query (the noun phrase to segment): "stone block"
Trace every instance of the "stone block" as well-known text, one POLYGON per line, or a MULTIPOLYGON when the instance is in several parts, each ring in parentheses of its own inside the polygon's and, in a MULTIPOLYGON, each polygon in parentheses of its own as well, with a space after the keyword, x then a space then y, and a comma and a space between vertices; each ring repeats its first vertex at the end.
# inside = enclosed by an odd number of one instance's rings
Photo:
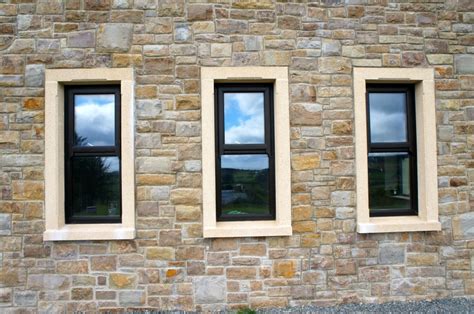
POLYGON ((113 273, 109 275, 109 287, 115 289, 131 289, 135 288, 137 282, 137 278, 135 274, 117 273, 113 273))
POLYGON ((175 250, 174 248, 166 247, 157 247, 153 248, 148 248, 146 251, 146 258, 150 260, 174 260, 175 258, 175 250))
POLYGON ((213 16, 213 6, 210 4, 189 4, 187 8, 187 12, 188 20, 191 21, 211 20, 213 16))
POLYGON ((130 50, 132 38, 133 24, 127 23, 117 23, 113 24, 100 24, 97 33, 97 52, 127 52, 130 50))
POLYGON ((69 33, 67 39, 67 43, 68 47, 75 48, 86 48, 95 47, 95 32, 91 31, 83 31, 79 32, 69 33))
POLYGON ((71 283, 69 276, 50 274, 30 274, 28 277, 28 281, 27 288, 35 290, 64 290, 69 288, 71 283))
POLYGON ((278 261, 278 260, 273 262, 273 266, 272 273, 273 271, 273 276, 283 278, 291 278, 295 276, 297 268, 296 262, 292 260, 286 260, 278 261))
POLYGON ((455 69, 456 73, 463 74, 474 74, 474 55, 470 54, 466 54, 464 55, 455 55, 454 57, 455 69))
POLYGON ((182 240, 181 237, 181 231, 179 230, 161 230, 159 233, 159 242, 160 246, 168 246, 172 247, 181 244, 182 240))
POLYGON ((320 58, 319 59, 319 69, 321 73, 339 73, 337 74, 343 73, 347 73, 347 74, 351 73, 351 60, 347 58, 337 57, 322 57, 320 58))
POLYGON ((0 235, 4 236, 6 235, 10 235, 11 233, 11 226, 12 228, 11 221, 11 216, 10 214, 6 214, 0 213, 0 235))
POLYGON ((117 267, 117 260, 116 256, 93 256, 92 255, 90 265, 91 263, 91 271, 115 271, 117 267))
POLYGON ((232 54, 232 44, 230 43, 214 43, 212 44, 211 45, 211 57, 230 57, 232 54))
POLYGON ((39 87, 44 85, 45 73, 45 66, 42 64, 30 64, 32 65, 27 65, 25 69, 25 85, 28 86, 35 87, 39 87))
POLYGON ((468 212, 454 217, 452 222, 453 228, 453 234, 456 239, 474 239, 474 213, 472 212, 468 212))
POLYGON ((331 204, 337 206, 351 206, 355 205, 355 193, 350 191, 335 191, 331 193, 331 204))
POLYGON ((405 245, 397 244, 382 244, 379 248, 378 260, 380 264, 404 264, 405 262, 405 245))
POLYGON ((123 306, 141 306, 145 304, 146 300, 146 296, 145 291, 120 291, 118 296, 120 305, 123 306))
POLYGON ((297 171, 304 170, 309 170, 314 169, 319 167, 320 163, 320 155, 318 154, 304 154, 306 155, 301 155, 293 156, 292 159, 291 163, 292 165, 292 169, 297 171))
POLYGON ((83 274, 88 273, 88 262, 85 260, 77 260, 73 261, 61 261, 57 262, 56 267, 56 272, 60 274, 83 274))
POLYGON ((212 276, 207 276, 205 277, 198 277, 194 278, 193 283, 195 302, 198 304, 208 304, 221 303, 225 302, 226 296, 226 281, 224 277, 212 276))
POLYGON ((93 296, 93 289, 91 288, 72 288, 71 291, 71 299, 74 300, 92 300, 93 296))

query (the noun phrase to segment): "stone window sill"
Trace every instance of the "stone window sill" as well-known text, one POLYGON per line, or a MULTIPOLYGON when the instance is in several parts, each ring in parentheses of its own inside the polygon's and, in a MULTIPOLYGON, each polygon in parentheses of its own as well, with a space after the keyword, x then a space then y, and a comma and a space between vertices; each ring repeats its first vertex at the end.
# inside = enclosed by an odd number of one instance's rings
POLYGON ((74 225, 65 225, 59 229, 50 229, 45 231, 43 235, 43 241, 61 241, 84 240, 118 240, 135 239, 135 229, 131 227, 126 227, 121 224, 111 225, 113 224, 76 224, 74 225))
POLYGON ((365 223, 357 223, 357 232, 362 233, 377 233, 400 232, 430 231, 441 231, 441 223, 435 220, 433 221, 422 220, 419 216, 397 216, 395 217, 374 217, 369 219, 369 222, 365 223))
POLYGON ((253 237, 276 236, 292 236, 292 229, 291 225, 280 224, 276 221, 238 221, 234 222, 217 222, 215 227, 204 227, 204 238, 231 237, 253 237))

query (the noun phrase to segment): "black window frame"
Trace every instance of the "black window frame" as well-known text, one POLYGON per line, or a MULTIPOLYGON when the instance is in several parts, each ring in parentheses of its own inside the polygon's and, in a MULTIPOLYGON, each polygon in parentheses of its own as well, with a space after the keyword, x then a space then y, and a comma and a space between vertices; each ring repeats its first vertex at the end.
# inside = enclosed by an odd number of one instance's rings
POLYGON ((121 153, 121 92, 120 85, 70 85, 64 87, 64 95, 65 105, 64 109, 65 119, 64 135, 65 139, 65 220, 66 224, 122 223, 122 176, 121 153), (73 189, 72 164, 71 160, 73 157, 118 157, 119 163, 119 200, 116 200, 120 206, 120 213, 119 217, 96 216, 74 216, 72 195, 73 189), (75 95, 92 95, 115 94, 115 113, 114 117, 115 121, 114 125, 115 129, 115 145, 111 146, 74 146, 74 137, 75 125, 74 120, 75 95))
POLYGON ((269 83, 218 83, 214 85, 215 105, 215 145, 216 156, 215 160, 216 166, 216 221, 239 221, 262 220, 276 220, 275 187, 275 164, 274 141, 274 108, 273 84, 269 83), (269 207, 270 213, 266 215, 253 215, 249 214, 241 215, 223 215, 221 204, 221 155, 238 155, 243 154, 249 155, 254 154, 265 154, 268 156, 269 168, 269 184, 268 188, 269 196, 269 207), (263 92, 264 96, 264 134, 265 144, 225 144, 224 129, 224 94, 229 92, 241 93, 250 92, 263 92))
MULTIPOLYGON (((370 217, 418 215, 418 193, 417 170, 417 154, 416 131, 416 121, 415 90, 414 85, 408 84, 378 83, 368 83, 366 86, 366 103, 367 125, 367 148, 368 153, 367 158, 370 153, 408 153, 409 159, 410 191, 410 202, 411 208, 407 209, 383 209, 379 212, 370 209, 370 201, 369 204, 369 213, 370 217), (370 111, 370 106, 369 95, 372 93, 405 93, 406 97, 406 112, 407 142, 380 142, 372 143, 371 138, 370 111)), ((370 185, 368 189, 370 196, 370 185)))

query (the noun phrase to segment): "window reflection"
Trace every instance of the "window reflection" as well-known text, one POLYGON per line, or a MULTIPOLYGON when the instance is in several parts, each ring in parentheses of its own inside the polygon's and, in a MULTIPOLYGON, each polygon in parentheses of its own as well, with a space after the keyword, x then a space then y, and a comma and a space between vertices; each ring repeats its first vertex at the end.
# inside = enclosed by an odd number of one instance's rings
POLYGON ((115 145, 115 99, 113 94, 93 95, 76 94, 74 97, 74 115, 75 119, 74 123, 75 133, 74 145, 79 146, 111 146, 115 145))
POLYGON ((221 211, 223 215, 244 215, 248 214, 259 215, 267 215, 270 213, 269 202, 269 160, 267 155, 260 154, 258 155, 225 155, 221 156, 221 211))
POLYGON ((411 208, 410 197, 411 199, 410 186, 410 158, 408 153, 369 153, 368 161, 369 175, 369 206, 372 213, 380 213, 384 211, 392 211, 397 209, 404 210, 411 208))
POLYGON ((369 98, 370 112, 369 110, 370 120, 370 134, 372 143, 393 142, 407 142, 407 124, 406 101, 406 93, 370 93, 369 98))
POLYGON ((87 216, 96 216, 115 217, 120 216, 120 175, 119 171, 120 167, 118 157, 73 157, 71 161, 72 165, 72 193, 73 215, 82 217, 87 216))
POLYGON ((224 144, 261 144, 265 143, 264 134, 264 93, 224 93, 224 144))

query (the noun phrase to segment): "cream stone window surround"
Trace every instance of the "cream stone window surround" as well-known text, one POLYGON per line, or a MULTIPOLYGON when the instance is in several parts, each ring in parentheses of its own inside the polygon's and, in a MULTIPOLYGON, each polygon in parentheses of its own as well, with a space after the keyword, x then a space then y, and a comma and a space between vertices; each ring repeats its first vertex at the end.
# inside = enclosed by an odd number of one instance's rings
POLYGON ((89 240, 106 240, 133 239, 135 235, 135 202, 134 161, 134 123, 133 106, 134 78, 133 69, 126 68, 122 69, 98 68, 94 69, 54 69, 46 70, 45 77, 45 219, 46 229, 43 235, 44 241, 89 240), (64 151, 64 85, 89 85, 98 84, 120 84, 121 90, 121 144, 122 216, 121 224, 65 224, 64 151))
POLYGON ((228 237, 287 236, 292 235, 291 218, 291 198, 290 139, 288 79, 288 67, 201 67, 202 137, 203 204, 203 234, 205 238, 228 237), (220 222, 216 221, 215 133, 214 98, 214 84, 222 82, 230 83, 243 82, 270 82, 274 83, 275 174, 276 219, 269 221, 232 221, 220 222))
POLYGON ((433 69, 427 68, 354 68, 354 91, 356 152, 357 232, 362 233, 375 233, 421 231, 441 231, 441 225, 438 219, 437 157, 436 146, 435 93, 433 69), (366 83, 389 83, 405 83, 414 84, 415 88, 416 136, 417 142, 418 216, 410 216, 370 217, 369 210, 367 138, 366 107, 366 83))

